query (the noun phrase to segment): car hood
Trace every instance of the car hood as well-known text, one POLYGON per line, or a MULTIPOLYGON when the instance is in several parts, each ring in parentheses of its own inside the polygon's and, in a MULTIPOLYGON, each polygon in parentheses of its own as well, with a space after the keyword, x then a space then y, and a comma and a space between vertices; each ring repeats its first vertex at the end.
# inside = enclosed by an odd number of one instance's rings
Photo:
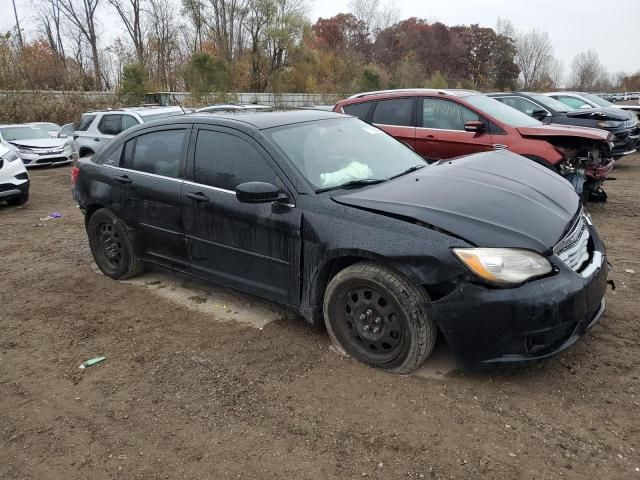
POLYGON ((587 139, 607 142, 613 139, 613 135, 607 131, 595 128, 566 125, 548 124, 529 127, 518 127, 517 129, 520 134, 526 137, 578 137, 587 139))
POLYGON ((51 138, 49 139, 32 139, 16 140, 7 142, 15 146, 31 148, 58 148, 63 146, 67 142, 63 139, 51 138))
POLYGON ((614 108, 595 108, 591 109, 583 109, 571 111, 566 113, 567 116, 573 118, 583 118, 599 120, 622 121, 628 120, 630 117, 629 113, 623 110, 614 108))
POLYGON ((444 163, 429 166, 391 181, 379 184, 350 193, 336 194, 331 198, 338 203, 427 224, 453 234, 481 247, 506 247, 531 249, 540 253, 547 252, 561 239, 580 206, 579 198, 570 183, 546 168, 509 151, 497 151, 472 155, 444 163))

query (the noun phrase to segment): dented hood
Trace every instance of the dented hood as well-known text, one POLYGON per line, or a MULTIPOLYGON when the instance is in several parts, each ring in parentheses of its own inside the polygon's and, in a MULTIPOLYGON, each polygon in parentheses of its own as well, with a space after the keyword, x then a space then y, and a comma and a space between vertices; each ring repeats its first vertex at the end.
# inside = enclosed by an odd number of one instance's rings
POLYGON ((391 181, 360 189, 351 193, 333 195, 333 200, 339 203, 380 213, 407 218, 440 228, 481 247, 509 247, 530 249, 541 253, 548 251, 560 240, 579 207, 579 198, 569 182, 544 167, 508 151, 497 151, 477 154, 436 165, 429 166, 391 181))
POLYGON ((597 108, 592 109, 583 109, 571 111, 566 113, 567 116, 573 118, 583 118, 604 121, 625 121, 630 119, 631 117, 630 113, 620 109, 614 108, 597 108))
POLYGON ((612 140, 614 137, 611 133, 601 129, 566 125, 548 124, 529 127, 518 127, 517 129, 520 134, 526 137, 575 137, 607 142, 612 140))

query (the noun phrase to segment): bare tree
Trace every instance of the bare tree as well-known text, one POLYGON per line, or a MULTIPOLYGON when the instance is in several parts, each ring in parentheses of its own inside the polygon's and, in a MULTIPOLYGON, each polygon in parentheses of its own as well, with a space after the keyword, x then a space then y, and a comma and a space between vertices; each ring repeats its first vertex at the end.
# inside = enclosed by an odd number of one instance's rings
POLYGON ((144 65, 145 57, 144 59, 145 49, 143 24, 142 26, 144 0, 107 0, 109 4, 115 8, 131 39, 135 50, 137 62, 141 65, 144 65))
POLYGON ((182 0, 183 8, 184 13, 194 28, 193 43, 192 49, 195 51, 201 51, 203 44, 203 36, 205 24, 205 8, 203 0, 182 0))
POLYGON ((546 73, 549 63, 553 57, 553 49, 547 32, 542 32, 535 29, 531 31, 517 36, 516 41, 516 51, 515 62, 520 69, 523 82, 523 89, 530 89, 546 73))
POLYGON ((174 54, 177 48, 177 38, 178 28, 175 21, 177 17, 174 4, 172 0, 149 0, 150 6, 148 22, 149 22, 149 42, 150 54, 154 59, 156 73, 156 77, 159 81, 163 89, 172 90, 174 86, 173 71, 173 60, 174 54))
POLYGON ((561 59, 553 57, 549 62, 547 69, 547 73, 550 80, 552 84, 552 88, 556 89, 561 88, 564 84, 564 65, 561 59))
POLYGON ((66 66, 66 60, 63 36, 62 13, 60 9, 59 0, 46 0, 43 2, 33 2, 35 8, 38 12, 38 18, 42 32, 46 38, 51 49, 60 63, 66 66))
POLYGON ((96 11, 99 5, 100 0, 59 0, 59 8, 68 21, 70 25, 76 29, 79 35, 85 39, 91 51, 93 67, 94 82, 96 90, 102 90, 102 78, 98 45, 98 41, 96 15, 96 11))
POLYGON ((248 11, 248 0, 208 0, 208 9, 203 17, 204 23, 208 29, 214 43, 223 57, 230 63, 234 60, 239 53, 244 43, 242 25, 245 17, 248 11))
POLYGON ((578 54, 574 58, 572 62, 572 83, 575 88, 581 91, 588 91, 594 89, 597 84, 602 80, 604 69, 600 62, 599 57, 596 51, 592 49, 578 54))
POLYGON ((517 33, 512 23, 509 19, 498 17, 494 30, 498 35, 502 35, 510 38, 515 41, 517 37, 517 33))
POLYGON ((22 49, 24 45, 21 28, 20 25, 15 0, 12 0, 14 14, 15 18, 16 25, 17 39, 18 37, 19 47, 22 49))
POLYGON ((350 0, 348 6, 351 13, 359 20, 363 22, 367 31, 375 36, 379 32, 399 21, 400 13, 393 0, 390 0, 387 4, 382 5, 379 0, 350 0))

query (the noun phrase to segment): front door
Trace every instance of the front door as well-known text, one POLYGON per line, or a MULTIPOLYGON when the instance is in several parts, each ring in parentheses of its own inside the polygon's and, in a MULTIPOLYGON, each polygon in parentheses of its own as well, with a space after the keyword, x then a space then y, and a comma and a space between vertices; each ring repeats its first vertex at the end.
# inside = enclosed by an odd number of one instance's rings
POLYGON ((226 128, 202 127, 198 130, 189 155, 190 173, 183 189, 184 223, 193 273, 221 284, 284 303, 295 305, 299 302, 299 282, 301 214, 291 193, 292 189, 279 173, 271 158, 256 141, 238 131, 226 128), (283 203, 249 204, 238 202, 235 193, 236 185, 250 181, 259 181, 274 184, 289 195, 289 200, 283 203))
POLYGON ((493 149, 490 135, 488 131, 489 123, 478 114, 464 106, 450 100, 426 97, 421 100, 422 105, 418 109, 418 128, 416 128, 416 151, 429 160, 436 160, 452 158, 493 149), (465 131, 464 124, 470 121, 484 121, 487 127, 485 132, 479 133, 465 131))
POLYGON ((157 128, 134 137, 125 144, 124 161, 124 169, 120 169, 116 180, 123 185, 123 201, 122 216, 127 223, 140 231, 139 239, 145 256, 149 260, 178 269, 189 271, 189 262, 183 226, 181 196, 184 175, 186 155, 191 131, 191 125, 173 125, 157 128))

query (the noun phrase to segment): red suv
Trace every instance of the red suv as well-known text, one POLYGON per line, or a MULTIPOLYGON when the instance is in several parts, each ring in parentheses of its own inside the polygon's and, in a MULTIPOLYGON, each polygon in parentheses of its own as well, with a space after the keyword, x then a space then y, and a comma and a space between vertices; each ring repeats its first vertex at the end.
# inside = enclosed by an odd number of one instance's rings
POLYGON ((571 182, 579 193, 583 192, 604 194, 600 188, 602 183, 614 166, 610 153, 613 137, 609 132, 600 129, 549 124, 545 124, 511 107, 475 91, 415 89, 411 90, 392 90, 357 94, 336 104, 333 111, 355 116, 377 126, 413 148, 425 158, 432 161, 452 158, 493 149, 506 149, 531 159, 556 171, 571 182))

